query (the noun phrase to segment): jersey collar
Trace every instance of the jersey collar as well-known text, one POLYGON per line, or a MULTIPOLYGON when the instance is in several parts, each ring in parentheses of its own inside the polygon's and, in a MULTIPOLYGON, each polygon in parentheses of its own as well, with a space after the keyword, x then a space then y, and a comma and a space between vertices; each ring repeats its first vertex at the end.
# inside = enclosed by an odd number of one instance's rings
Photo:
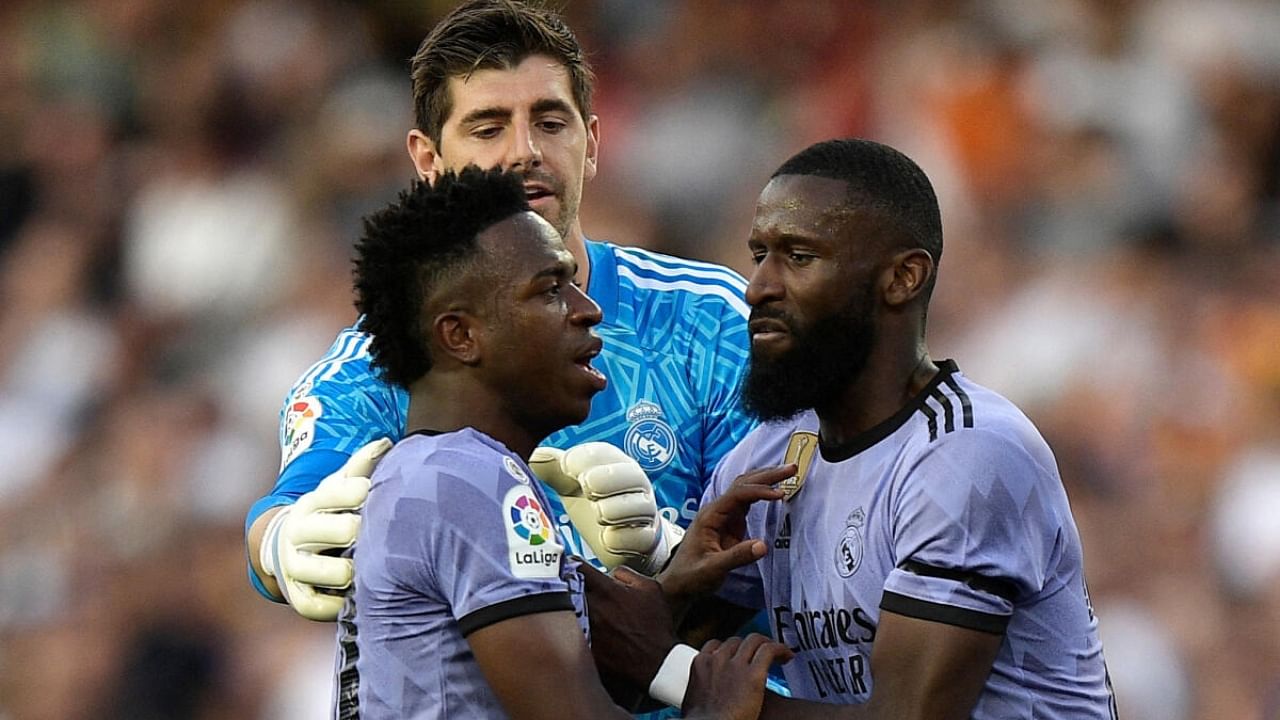
POLYGON ((618 276, 615 256, 609 244, 584 238, 589 267, 589 276, 587 294, 601 307, 604 325, 612 323, 617 316, 618 292, 618 276))
POLYGON ((954 360, 948 359, 937 362, 938 371, 926 386, 897 412, 889 418, 846 442, 839 445, 829 444, 819 437, 819 450, 824 460, 829 463, 842 462, 867 449, 884 439, 901 427, 907 420, 924 406, 926 400, 947 377, 959 371, 954 360))

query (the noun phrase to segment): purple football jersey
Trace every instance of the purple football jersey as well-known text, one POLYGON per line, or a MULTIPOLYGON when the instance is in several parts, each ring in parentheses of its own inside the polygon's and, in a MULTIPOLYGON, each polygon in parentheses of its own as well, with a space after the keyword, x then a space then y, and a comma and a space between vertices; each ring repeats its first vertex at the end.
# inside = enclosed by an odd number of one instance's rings
POLYGON ((766 557, 734 572, 719 593, 730 602, 768 611, 773 635, 798 653, 783 669, 794 697, 830 703, 863 703, 873 691, 870 657, 882 611, 1003 635, 1003 644, 972 718, 1112 718, 1114 709, 1095 620, 1085 587, 1081 543, 1051 451, 1031 422, 1007 399, 966 379, 951 362, 943 362, 936 378, 900 412, 840 448, 820 444, 818 417, 812 412, 757 428, 719 466, 703 503, 722 493, 738 475, 759 467, 798 462, 800 486, 788 499, 755 505, 748 516, 748 534, 770 543, 766 557))
MULTIPOLYGON (((563 552, 564 542, 548 515, 548 502, 531 470, 502 444, 471 428, 443 435, 414 434, 399 442, 377 466, 354 554, 356 571, 354 588, 341 617, 337 717, 384 718, 505 718, 505 713, 477 665, 466 639, 471 632, 501 621, 533 613, 565 610, 575 612, 585 637, 589 629, 578 562, 563 552)), ((513 662, 536 662, 535 648, 513 648, 513 662)))

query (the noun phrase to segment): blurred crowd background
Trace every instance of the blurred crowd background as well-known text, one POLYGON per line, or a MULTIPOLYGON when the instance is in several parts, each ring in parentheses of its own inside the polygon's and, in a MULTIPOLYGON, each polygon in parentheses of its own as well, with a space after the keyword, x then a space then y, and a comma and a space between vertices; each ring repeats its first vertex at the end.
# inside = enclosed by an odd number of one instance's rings
MULTIPOLYGON (((931 314, 931 350, 1020 403, 1055 448, 1084 540, 1091 588, 1123 718, 1165 720, 1280 719, 1280 3, 1266 0, 575 0, 560 4, 597 67, 602 168, 584 196, 587 235, 750 269, 745 245, 754 199, 774 166, 813 140, 860 135, 901 147, 929 172, 943 201, 946 250, 931 314)), ((352 318, 349 255, 362 215, 390 200, 412 178, 403 140, 410 121, 407 58, 451 3, 428 0, 3 0, 0 12, 0 720, 322 718, 327 707, 333 630, 256 597, 246 578, 241 530, 246 507, 270 487, 278 467, 277 412, 289 385, 352 318)))

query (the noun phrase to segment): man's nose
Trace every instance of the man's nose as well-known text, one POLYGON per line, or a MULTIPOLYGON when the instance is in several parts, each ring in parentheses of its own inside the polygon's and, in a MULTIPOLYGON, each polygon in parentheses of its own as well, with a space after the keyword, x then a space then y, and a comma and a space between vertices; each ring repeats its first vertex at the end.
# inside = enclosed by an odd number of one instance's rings
POLYGON ((598 304, 583 291, 578 285, 569 284, 566 289, 569 300, 572 319, 576 322, 584 324, 589 327, 599 324, 602 320, 602 310, 598 304))
POLYGON ((745 296, 747 303, 754 307, 766 302, 781 299, 784 293, 773 263, 767 254, 764 259, 757 265, 752 273, 747 286, 745 296))
POLYGON ((521 121, 515 124, 512 135, 513 142, 508 159, 508 169, 526 171, 542 166, 542 154, 540 144, 534 128, 531 123, 521 121))

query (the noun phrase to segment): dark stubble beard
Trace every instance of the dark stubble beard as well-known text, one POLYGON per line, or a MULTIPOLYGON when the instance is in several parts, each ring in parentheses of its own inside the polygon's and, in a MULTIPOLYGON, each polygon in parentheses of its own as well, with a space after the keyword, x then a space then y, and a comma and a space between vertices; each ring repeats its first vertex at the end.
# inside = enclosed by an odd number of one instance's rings
POLYGON ((775 318, 786 322, 792 334, 792 346, 778 357, 765 358, 753 350, 750 365, 742 387, 742 400, 745 411, 758 420, 767 422, 792 418, 800 413, 835 401, 865 368, 875 336, 874 326, 870 317, 870 300, 865 291, 854 295, 860 300, 853 302, 841 313, 823 318, 806 327, 797 327, 793 319, 782 313, 760 308, 753 309, 752 318, 764 317, 775 318))
POLYGON ((562 238, 568 238, 570 229, 577 218, 580 196, 571 199, 567 186, 560 179, 551 173, 538 170, 522 173, 522 180, 531 180, 539 182, 547 186, 554 196, 557 202, 558 214, 553 217, 544 217, 557 231, 562 238))

